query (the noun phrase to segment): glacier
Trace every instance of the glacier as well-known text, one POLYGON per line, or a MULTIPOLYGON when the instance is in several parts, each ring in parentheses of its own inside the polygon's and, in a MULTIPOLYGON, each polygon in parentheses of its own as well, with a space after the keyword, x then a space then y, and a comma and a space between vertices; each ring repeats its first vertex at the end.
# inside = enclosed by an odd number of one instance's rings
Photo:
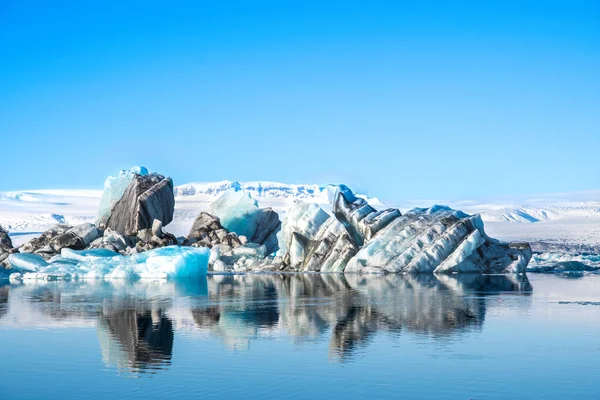
POLYGON ((34 279, 45 280, 90 279, 134 279, 139 278, 166 279, 189 278, 203 276, 207 274, 210 250, 206 248, 200 248, 176 246, 167 246, 128 256, 124 256, 106 249, 74 250, 66 248, 62 249, 60 254, 47 261, 37 254, 31 253, 15 253, 10 255, 9 259, 14 270, 23 274, 23 280, 34 279))

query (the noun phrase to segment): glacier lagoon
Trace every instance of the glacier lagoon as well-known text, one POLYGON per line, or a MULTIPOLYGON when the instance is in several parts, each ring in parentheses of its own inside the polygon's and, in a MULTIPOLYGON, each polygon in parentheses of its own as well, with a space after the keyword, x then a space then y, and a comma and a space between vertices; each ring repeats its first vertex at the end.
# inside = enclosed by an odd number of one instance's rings
POLYGON ((0 397, 13 399, 152 398, 317 398, 340 399, 369 398, 473 399, 557 398, 597 399, 600 394, 600 276, 592 274, 566 276, 529 274, 527 278, 510 275, 456 275, 374 276, 319 274, 249 274, 245 275, 213 275, 185 282, 159 280, 43 282, 5 283, 0 286, 0 339, 3 345, 4 374, 0 397))

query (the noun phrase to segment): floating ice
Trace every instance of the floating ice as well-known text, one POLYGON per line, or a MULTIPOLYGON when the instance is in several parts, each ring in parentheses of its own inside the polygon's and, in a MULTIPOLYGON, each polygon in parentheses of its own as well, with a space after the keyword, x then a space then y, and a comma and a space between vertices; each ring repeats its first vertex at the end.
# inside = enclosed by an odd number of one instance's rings
POLYGON ((38 279, 51 280, 76 278, 74 279, 115 278, 129 279, 142 278, 155 278, 164 279, 197 277, 206 275, 208 266, 210 250, 205 248, 167 246, 128 256, 123 256, 109 250, 103 249, 81 250, 62 249, 60 256, 56 256, 49 262, 44 261, 41 257, 35 254, 12 254, 10 261, 13 266, 26 272, 22 279, 38 279))
POLYGON ((60 256, 63 259, 70 259, 76 261, 81 261, 83 262, 99 260, 105 258, 110 258, 121 255, 118 253, 108 249, 102 248, 83 250, 78 251, 67 248, 62 248, 60 256))
POLYGON ((49 265, 40 255, 31 253, 14 253, 9 255, 9 261, 11 265, 14 269, 26 271, 36 271, 49 265))
MULTIPOLYGON (((533 256, 529 266, 527 269, 528 272, 547 272, 553 270, 558 270, 558 272, 563 272, 565 263, 578 263, 584 266, 590 267, 590 270, 600 269, 600 255, 596 254, 561 252, 546 252, 542 253, 535 253, 533 256)), ((572 264, 569 266, 573 266, 576 264, 572 264)))
POLYGON ((527 270, 527 272, 538 273, 561 274, 574 274, 578 275, 587 272, 600 272, 600 267, 592 267, 578 261, 564 261, 550 266, 530 267, 527 270))
POLYGON ((100 201, 98 217, 98 221, 100 221, 105 217, 109 215, 112 208, 122 197, 125 191, 136 174, 139 175, 148 175, 148 170, 142 166, 137 166, 127 170, 121 170, 117 176, 110 176, 105 180, 103 193, 100 201))

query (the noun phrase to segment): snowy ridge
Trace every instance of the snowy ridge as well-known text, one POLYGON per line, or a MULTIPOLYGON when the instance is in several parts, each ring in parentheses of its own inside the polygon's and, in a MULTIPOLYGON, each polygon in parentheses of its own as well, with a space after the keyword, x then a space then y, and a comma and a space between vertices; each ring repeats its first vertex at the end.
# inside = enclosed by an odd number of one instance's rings
POLYGON ((40 232, 48 229, 57 224, 69 224, 73 225, 88 222, 94 222, 97 214, 99 201, 102 190, 78 190, 37 190, 6 192, 0 194, 0 226, 11 232, 40 232))
POLYGON ((259 199, 266 197, 272 198, 295 199, 310 199, 327 201, 325 187, 314 184, 287 184, 275 182, 247 182, 227 181, 216 182, 194 182, 176 186, 174 190, 176 197, 195 196, 199 196, 217 198, 229 189, 244 190, 251 194, 252 197, 259 199))
POLYGON ((509 222, 534 223, 548 221, 573 220, 600 220, 600 190, 590 190, 577 192, 547 194, 531 198, 511 199, 495 199, 489 202, 475 201, 463 201, 450 204, 453 208, 460 209, 470 213, 479 213, 484 221, 491 222, 509 222))
POLYGON ((600 219, 600 205, 547 205, 543 206, 527 206, 512 208, 499 208, 491 207, 487 209, 483 209, 484 206, 471 207, 464 207, 465 211, 470 212, 477 212, 481 214, 483 220, 489 222, 507 222, 534 223, 544 221, 552 221, 573 218, 596 218, 600 219))

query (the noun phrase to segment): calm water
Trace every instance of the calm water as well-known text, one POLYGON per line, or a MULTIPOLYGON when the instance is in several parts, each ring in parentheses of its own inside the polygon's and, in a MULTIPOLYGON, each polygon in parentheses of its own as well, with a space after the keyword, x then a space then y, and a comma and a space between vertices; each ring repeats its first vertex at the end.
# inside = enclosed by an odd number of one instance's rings
POLYGON ((63 283, 8 285, 0 286, 0 342, 3 346, 1 399, 169 398, 350 399, 356 398, 487 399, 600 399, 600 275, 571 278, 535 275, 524 281, 508 276, 380 277, 297 275, 251 275, 247 276, 213 276, 195 285, 161 282, 113 283, 63 283))

